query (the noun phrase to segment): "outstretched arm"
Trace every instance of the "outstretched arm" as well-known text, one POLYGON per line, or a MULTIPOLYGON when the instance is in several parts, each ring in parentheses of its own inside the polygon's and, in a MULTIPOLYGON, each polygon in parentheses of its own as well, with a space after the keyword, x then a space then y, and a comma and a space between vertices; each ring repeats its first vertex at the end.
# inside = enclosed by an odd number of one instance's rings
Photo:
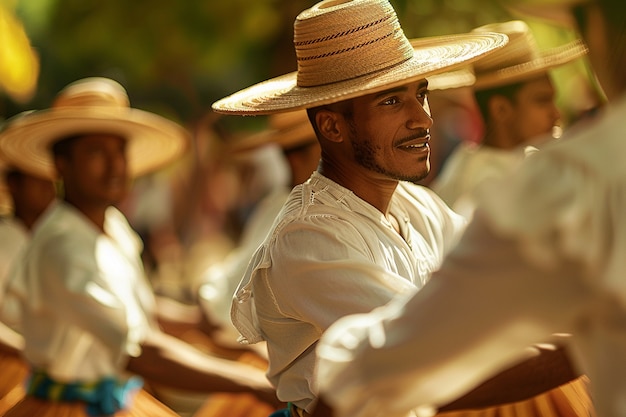
POLYGON ((216 392, 252 393, 265 402, 278 406, 284 405, 276 397, 274 388, 268 382, 263 371, 256 367, 233 361, 222 359, 205 354, 187 343, 169 335, 159 332, 153 332, 142 345, 142 352, 140 356, 130 358, 127 366, 128 370, 139 375, 152 382, 178 389, 209 393, 216 392))
MULTIPOLYGON (((498 236, 477 213, 461 241, 426 285, 409 299, 397 299, 388 305, 369 314, 342 318, 323 335, 318 347, 320 392, 340 415, 367 416, 386 410, 389 416, 420 406, 435 408, 452 407, 455 401, 495 375, 527 359, 544 360, 529 348, 537 343, 552 342, 553 333, 570 332, 574 319, 590 304, 590 291, 578 264, 563 261, 558 272, 531 265, 520 251, 517 242, 498 236)), ((535 388, 540 390, 542 385, 556 387, 576 374, 565 372, 551 380, 535 381, 535 388)), ((533 371, 520 365, 503 377, 526 373, 527 378, 533 377, 533 371)), ((475 393, 477 402, 482 392, 481 402, 509 400, 484 397, 483 388, 475 393)), ((523 398, 533 393, 516 393, 512 398, 523 398)), ((455 407, 468 405, 459 401, 455 407)))
POLYGON ((490 407, 525 400, 541 394, 573 380, 581 375, 573 368, 567 353, 563 347, 556 347, 553 349, 537 348, 537 356, 515 365, 484 382, 462 397, 439 408, 439 412, 467 409, 490 407))

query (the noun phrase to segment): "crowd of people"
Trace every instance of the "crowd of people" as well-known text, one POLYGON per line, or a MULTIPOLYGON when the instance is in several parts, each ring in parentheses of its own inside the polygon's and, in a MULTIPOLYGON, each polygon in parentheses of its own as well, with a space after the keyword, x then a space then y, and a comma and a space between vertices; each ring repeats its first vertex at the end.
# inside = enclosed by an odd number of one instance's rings
POLYGON ((624 417, 625 306, 623 248, 626 244, 623 149, 620 127, 626 79, 625 9, 614 0, 556 0, 547 6, 536 0, 502 1, 520 20, 490 23, 460 34, 408 39, 389 0, 324 0, 299 14, 293 25, 297 71, 252 85, 214 102, 204 138, 192 138, 190 130, 165 117, 132 107, 125 87, 110 78, 90 77, 74 81, 59 91, 49 108, 25 112, 7 119, 0 130, 0 201, 5 212, 0 218, 0 417, 46 416, 341 417, 413 416, 624 417), (485 130, 477 143, 460 143, 433 176, 430 157, 439 113, 431 112, 429 95, 469 88, 485 130), (583 121, 568 127, 561 121, 552 69, 588 56, 608 101, 583 121), (576 30, 581 39, 547 50, 540 49, 523 17, 533 15, 576 30), (252 133, 225 132, 219 120, 253 115, 267 123, 252 133), (157 176, 184 160, 195 162, 183 179, 157 176))

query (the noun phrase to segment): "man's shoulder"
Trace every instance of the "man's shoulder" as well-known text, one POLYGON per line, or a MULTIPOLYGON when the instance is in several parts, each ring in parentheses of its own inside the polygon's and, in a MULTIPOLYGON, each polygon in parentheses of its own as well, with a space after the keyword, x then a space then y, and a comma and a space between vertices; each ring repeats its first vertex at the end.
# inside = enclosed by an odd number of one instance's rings
MULTIPOLYGON (((31 237, 31 246, 35 247, 44 245, 59 248, 65 247, 70 242, 81 242, 85 240, 85 233, 80 232, 84 227, 84 220, 70 209, 69 209, 62 204, 58 204, 48 209, 43 218, 41 218, 31 237)), ((78 249, 83 245, 77 245, 78 249)))

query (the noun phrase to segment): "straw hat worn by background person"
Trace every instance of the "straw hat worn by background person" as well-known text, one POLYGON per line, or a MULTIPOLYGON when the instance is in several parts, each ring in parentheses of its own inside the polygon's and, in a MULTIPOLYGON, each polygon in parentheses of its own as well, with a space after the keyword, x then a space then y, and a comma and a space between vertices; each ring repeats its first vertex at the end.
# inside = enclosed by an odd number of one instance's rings
POLYGON ((56 175, 50 149, 51 144, 56 140, 78 134, 105 132, 120 135, 128 140, 127 154, 129 165, 129 176, 135 177, 158 169, 180 157, 188 147, 189 134, 178 124, 158 115, 131 107, 125 89, 118 83, 110 79, 93 77, 84 79, 69 85, 58 94, 50 109, 31 112, 24 117, 19 115, 10 120, 7 129, 2 132, 0 140, 0 149, 8 161, 23 170, 40 177, 54 179, 56 175))
POLYGON ((236 153, 255 148, 270 143, 274 143, 286 150, 306 144, 317 140, 315 134, 307 116, 306 111, 297 111, 272 114, 267 121, 267 128, 260 132, 230 141, 227 145, 228 152, 236 153))
POLYGON ((447 159, 442 170, 430 186, 455 210, 469 217, 473 210, 472 195, 475 189, 486 180, 502 177, 512 171, 525 157, 524 148, 559 135, 561 128, 558 124, 559 114, 552 98, 554 88, 549 78, 549 71, 573 61, 585 55, 587 50, 582 41, 576 40, 561 46, 545 50, 540 49, 528 25, 521 19, 484 25, 471 31, 478 33, 495 31, 506 34, 510 40, 506 46, 472 64, 476 80, 473 91, 483 117, 484 135, 479 143, 460 143, 447 159), (494 98, 506 98, 506 109, 510 108, 524 87, 530 88, 537 97, 547 97, 550 102, 534 99, 524 108, 533 110, 534 117, 520 111, 503 113, 516 120, 505 119, 491 110, 494 98), (533 126, 521 127, 514 123, 526 123, 533 126), (531 81, 538 86, 530 86, 531 81))
MULTIPOLYGON (((55 141, 80 134, 101 133, 105 132, 120 135, 128 140, 128 159, 130 176, 137 176, 161 167, 177 158, 187 148, 188 134, 181 126, 162 117, 130 107, 125 89, 115 81, 103 78, 88 78, 70 84, 58 94, 51 108, 17 116, 9 121, 8 126, 0 135, 0 150, 9 164, 34 175, 51 179, 56 176, 52 157, 51 146, 55 141)), ((12 416, 53 415, 86 415, 85 402, 72 402, 40 401, 29 395, 7 413, 12 416)), ((174 416, 175 414, 143 390, 139 390, 126 416, 174 416)), ((60 355, 50 363, 42 363, 35 345, 51 346, 40 340, 32 345, 28 335, 38 334, 40 327, 29 329, 24 321, 22 328, 25 338, 24 357, 34 367, 45 372, 54 367, 54 361, 72 361, 72 358, 60 355)), ((51 399, 45 385, 37 385, 38 378, 33 378, 29 388, 30 392, 51 399)), ((86 359, 102 362, 97 366, 102 370, 107 367, 105 358, 86 359)), ((71 389, 61 395, 72 395, 71 389)), ((115 410, 101 410, 106 414, 115 410)), ((112 404, 105 400, 104 404, 112 404)))
POLYGON ((212 107, 216 112, 231 114, 264 114, 315 107, 341 101, 401 85, 449 71, 460 69, 466 64, 506 44, 507 36, 495 33, 483 33, 450 35, 446 42, 437 42, 431 46, 425 39, 414 49, 404 35, 392 6, 385 0, 357 0, 347 1, 327 0, 317 4, 298 15, 294 24, 294 41, 298 66, 297 71, 262 82, 217 101, 212 107))
POLYGON ((587 48, 581 40, 574 40, 564 45, 544 50, 540 50, 534 37, 527 24, 519 19, 506 22, 489 24, 476 28, 471 32, 480 33, 500 32, 508 35, 509 41, 505 47, 473 64, 474 73, 476 78, 474 89, 480 90, 523 81, 531 79, 552 69, 568 63, 587 54, 587 48))

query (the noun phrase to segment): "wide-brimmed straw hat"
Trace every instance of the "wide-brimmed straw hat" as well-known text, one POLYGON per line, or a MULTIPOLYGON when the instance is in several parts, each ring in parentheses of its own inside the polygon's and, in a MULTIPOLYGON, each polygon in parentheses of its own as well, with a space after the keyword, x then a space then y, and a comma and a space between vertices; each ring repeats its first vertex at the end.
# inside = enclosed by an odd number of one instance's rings
POLYGON ((575 40, 564 45, 546 50, 540 50, 529 27, 524 21, 518 20, 504 22, 485 25, 472 30, 477 33, 497 31, 506 34, 510 40, 506 46, 478 61, 473 64, 476 80, 475 89, 491 88, 531 79, 551 69, 568 63, 586 54, 587 48, 581 40, 575 40))
POLYGON ((401 85, 447 71, 458 69, 463 65, 505 45, 507 41, 506 35, 495 33, 475 33, 450 36, 448 42, 424 43, 414 49, 401 28, 396 13, 387 0, 325 0, 300 13, 294 22, 294 42, 298 67, 296 71, 265 81, 247 88, 214 103, 212 107, 216 112, 241 115, 266 114, 314 107, 341 101, 401 85))
POLYGON ((249 135, 243 138, 234 140, 230 143, 229 148, 230 152, 238 152, 250 150, 270 143, 274 143, 280 146, 283 150, 287 150, 299 147, 309 143, 317 142, 317 140, 314 130, 308 118, 306 110, 293 111, 273 114, 268 117, 268 125, 266 129, 258 133, 249 135))
POLYGON ((0 151, 8 163, 36 176, 53 179, 56 177, 51 150, 51 145, 59 140, 81 134, 116 134, 128 140, 127 152, 129 175, 135 177, 162 167, 179 156, 185 151, 189 141, 189 134, 183 127, 170 120, 152 113, 130 107, 128 96, 125 89, 118 83, 110 79, 95 77, 80 80, 69 85, 59 92, 51 108, 45 110, 25 112, 8 120, 5 127, 0 134, 0 151))

